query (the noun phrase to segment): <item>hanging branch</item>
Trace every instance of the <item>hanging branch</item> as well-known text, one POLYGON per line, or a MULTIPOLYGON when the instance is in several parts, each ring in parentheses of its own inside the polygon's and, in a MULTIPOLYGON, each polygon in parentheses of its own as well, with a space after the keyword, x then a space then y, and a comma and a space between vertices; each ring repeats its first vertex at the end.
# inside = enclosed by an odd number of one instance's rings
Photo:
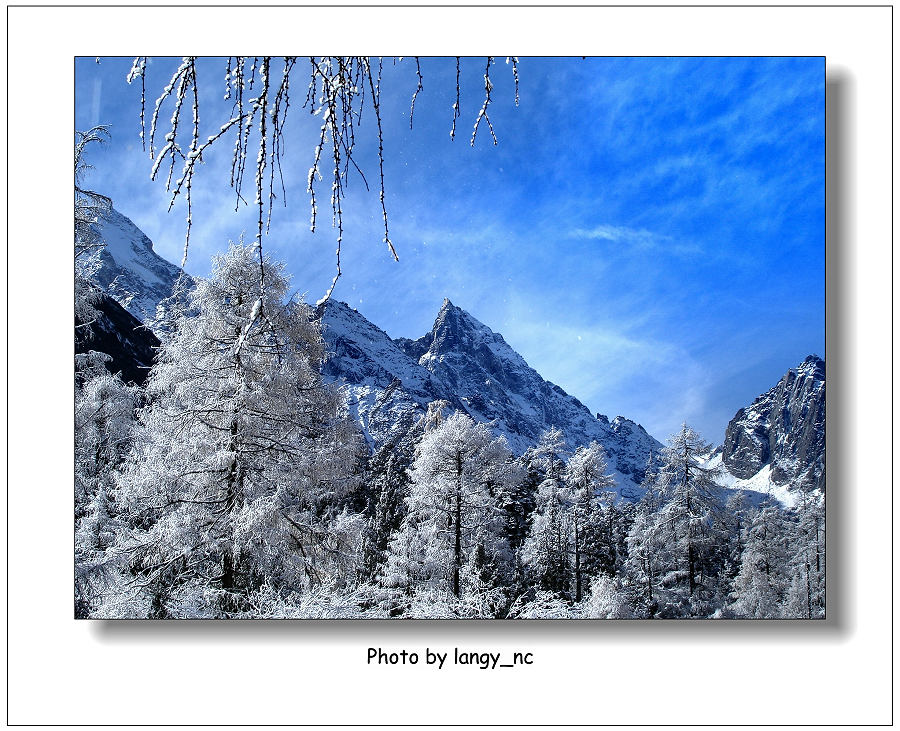
POLYGON ((515 90, 515 106, 519 107, 519 81, 517 64, 518 60, 517 57, 509 57, 505 60, 507 64, 511 63, 514 80, 515 90))
POLYGON ((493 87, 489 77, 490 67, 493 61, 493 57, 489 57, 487 63, 484 75, 485 85, 485 96, 484 101, 475 123, 470 143, 474 147, 477 133, 482 119, 486 121, 493 140, 493 144, 497 145, 498 141, 487 113, 487 108, 491 102, 491 92, 493 87))
MULTIPOLYGON (((258 208, 258 225, 255 243, 261 249, 264 226, 264 212, 263 189, 267 159, 267 111, 269 83, 269 59, 264 58, 259 69, 261 90, 259 96, 255 101, 252 115, 259 111, 259 146, 256 165, 255 185, 256 189, 256 198, 255 202, 258 208)), ((271 208, 271 197, 268 202, 271 208)))
POLYGON ((410 129, 413 129, 413 119, 416 99, 418 95, 423 89, 423 79, 420 68, 419 57, 415 57, 417 80, 417 87, 412 96, 410 110, 410 129))
POLYGON ((380 189, 379 196, 383 214, 384 232, 383 242, 387 245, 396 262, 400 260, 389 236, 388 219, 385 200, 383 137, 380 109, 380 90, 382 70, 382 64, 380 58, 377 80, 377 84, 372 81, 371 67, 367 64, 367 74, 373 101, 372 102, 376 117, 378 136, 378 152, 380 183, 380 189))
POLYGON ((83 187, 83 181, 86 173, 93 168, 86 160, 84 155, 86 147, 95 142, 102 145, 109 136, 108 126, 100 125, 85 132, 75 131, 76 140, 74 150, 74 189, 75 259, 103 248, 104 242, 91 226, 96 220, 100 212, 111 208, 112 202, 108 197, 83 187))
POLYGON ((142 145, 142 150, 146 151, 145 138, 145 123, 146 77, 145 79, 147 57, 136 57, 133 63, 131 70, 126 78, 127 83, 130 84, 137 78, 141 78, 141 103, 140 120, 141 126, 140 133, 140 137, 142 145))
MULTIPOLYGON (((290 73, 295 62, 293 58, 285 57, 281 83, 275 97, 275 101, 272 109, 273 141, 269 162, 270 170, 269 191, 270 201, 274 201, 275 197, 273 188, 274 184, 274 174, 277 167, 282 193, 282 201, 286 206, 286 192, 281 162, 283 150, 283 129, 290 105, 289 92, 289 83, 290 73)), ((266 225, 266 233, 269 233, 272 206, 270 205, 266 225)))
MULTIPOLYGON (((165 186, 171 194, 169 209, 183 192, 187 208, 187 223, 182 267, 186 261, 192 228, 192 179, 205 152, 226 134, 234 134, 229 184, 235 194, 235 210, 248 203, 243 194, 247 161, 253 143, 257 146, 254 187, 257 216, 256 242, 262 258, 262 236, 269 233, 276 194, 276 169, 283 201, 286 205, 286 188, 283 171, 284 133, 290 102, 290 78, 297 65, 297 57, 286 56, 277 88, 271 77, 271 57, 234 57, 225 59, 224 100, 231 102, 230 118, 203 141, 200 137, 200 109, 196 57, 184 57, 155 103, 150 119, 149 144, 146 132, 146 81, 147 57, 136 57, 127 78, 129 83, 141 79, 141 140, 152 161, 151 179, 156 180, 164 163, 168 163, 165 186), (164 106, 171 104, 172 112, 161 148, 156 139, 164 106), (191 133, 187 133, 180 119, 189 93, 192 113, 191 133), (175 173, 177 161, 181 161, 180 175, 175 173)), ((318 139, 307 178, 307 192, 310 202, 310 230, 315 233, 318 217, 316 182, 323 181, 322 154, 330 154, 332 226, 336 229, 336 274, 323 300, 331 295, 341 274, 341 250, 344 235, 343 204, 352 167, 368 190, 368 182, 355 157, 357 127, 361 124, 363 109, 370 106, 374 113, 378 144, 379 196, 384 227, 383 242, 395 260, 400 259, 390 237, 385 189, 384 136, 380 94, 383 65, 379 57, 377 71, 368 57, 310 57, 306 98, 303 105, 314 116, 321 116, 318 139)), ((470 141, 473 146, 482 121, 486 122, 495 146, 498 142, 488 112, 493 86, 489 74, 494 58, 489 56, 484 74, 484 99, 476 119, 470 141)), ((450 136, 455 140, 457 120, 460 116, 460 58, 456 59, 456 92, 450 136)), ((417 84, 410 101, 410 124, 412 128, 417 99, 424 86, 419 57, 415 57, 417 84)), ((517 57, 509 57, 514 79, 516 105, 519 97, 517 57)))
POLYGON ((456 56, 456 98, 452 108, 453 108, 453 116, 450 134, 451 141, 455 139, 456 125, 456 121, 460 116, 460 58, 456 56))

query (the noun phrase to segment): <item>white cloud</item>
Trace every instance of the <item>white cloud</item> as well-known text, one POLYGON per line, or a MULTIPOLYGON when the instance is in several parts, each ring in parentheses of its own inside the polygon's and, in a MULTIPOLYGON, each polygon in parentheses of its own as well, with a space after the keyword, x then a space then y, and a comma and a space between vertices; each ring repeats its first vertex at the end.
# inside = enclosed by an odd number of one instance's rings
POLYGON ((624 244, 644 249, 652 248, 660 244, 671 240, 670 236, 656 234, 645 229, 634 229, 622 226, 617 226, 606 224, 602 224, 590 229, 579 228, 572 231, 572 236, 577 238, 603 240, 624 244))

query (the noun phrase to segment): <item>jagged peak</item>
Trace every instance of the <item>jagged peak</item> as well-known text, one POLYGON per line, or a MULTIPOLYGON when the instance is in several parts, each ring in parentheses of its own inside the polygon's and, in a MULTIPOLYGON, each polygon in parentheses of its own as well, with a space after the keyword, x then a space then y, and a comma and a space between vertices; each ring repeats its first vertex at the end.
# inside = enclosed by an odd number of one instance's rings
POLYGON ((464 310, 453 304, 448 298, 444 298, 443 303, 434 321, 430 336, 431 344, 442 349, 449 344, 454 344, 463 339, 463 334, 470 335, 475 332, 490 330, 464 310))
POLYGON ((638 429, 645 434, 648 434, 642 425, 624 416, 618 415, 612 420, 611 425, 614 431, 619 431, 622 427, 627 426, 630 428, 638 429))
POLYGON ((814 354, 808 355, 796 370, 798 374, 809 375, 823 380, 825 376, 825 360, 814 354))

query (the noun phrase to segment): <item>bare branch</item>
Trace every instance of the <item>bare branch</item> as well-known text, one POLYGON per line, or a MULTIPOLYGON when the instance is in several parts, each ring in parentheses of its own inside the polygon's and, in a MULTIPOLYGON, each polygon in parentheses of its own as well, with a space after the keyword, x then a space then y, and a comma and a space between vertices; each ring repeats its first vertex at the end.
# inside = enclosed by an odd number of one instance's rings
POLYGON ((423 79, 420 68, 419 57, 415 57, 417 78, 417 87, 411 99, 410 114, 410 129, 413 129, 413 120, 415 104, 418 94, 423 88, 423 79))

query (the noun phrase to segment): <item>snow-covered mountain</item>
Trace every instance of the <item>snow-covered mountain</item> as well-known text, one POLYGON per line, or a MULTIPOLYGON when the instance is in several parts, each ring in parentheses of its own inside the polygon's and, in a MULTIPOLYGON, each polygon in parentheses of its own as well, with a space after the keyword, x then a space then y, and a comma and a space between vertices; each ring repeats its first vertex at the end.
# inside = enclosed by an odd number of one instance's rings
POLYGON ((735 480, 767 486, 786 502, 790 502, 791 494, 802 483, 825 490, 825 362, 817 356, 811 354, 798 367, 790 369, 772 389, 756 398, 750 406, 740 409, 728 425, 722 450, 722 463, 735 480))
POLYGON ((154 252, 152 241, 127 217, 111 207, 102 212, 93 226, 106 246, 100 254, 101 266, 96 275, 98 285, 145 325, 155 318, 158 303, 172 294, 173 285, 181 272, 180 268, 167 261, 154 252))
POLYGON ((663 447, 638 424, 619 416, 611 422, 604 416, 594 416, 584 405, 559 387, 543 379, 503 338, 466 312, 445 299, 430 332, 415 341, 403 338, 393 340, 359 313, 340 302, 330 300, 319 309, 330 357, 325 366, 325 376, 345 385, 349 409, 358 420, 371 443, 377 446, 395 439, 419 420, 431 401, 444 400, 479 421, 491 422, 496 433, 504 435, 513 451, 519 453, 536 443, 542 432, 553 426, 561 429, 571 450, 595 440, 605 447, 623 497, 636 498, 650 453, 657 454, 663 447))

